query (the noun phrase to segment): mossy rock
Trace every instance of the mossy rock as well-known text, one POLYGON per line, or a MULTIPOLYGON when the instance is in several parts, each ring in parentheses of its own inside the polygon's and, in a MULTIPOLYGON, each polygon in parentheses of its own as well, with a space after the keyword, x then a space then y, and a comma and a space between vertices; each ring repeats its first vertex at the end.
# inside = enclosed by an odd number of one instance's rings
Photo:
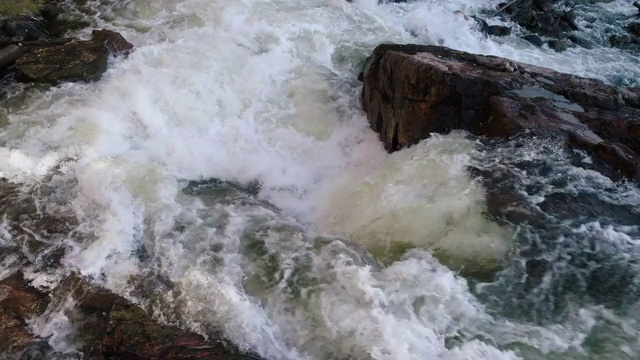
POLYGON ((135 306, 124 306, 114 309, 111 313, 111 320, 127 326, 121 326, 121 337, 131 346, 145 346, 150 343, 160 343, 182 335, 182 331, 176 328, 161 325, 146 314, 142 309, 135 306))
MULTIPOLYGON (((503 264, 501 258, 493 258, 480 256, 474 257, 470 257, 460 256, 435 247, 429 250, 435 258, 441 263, 451 269, 458 272, 464 277, 473 278, 482 281, 491 281, 497 272, 501 270, 503 264)), ((378 261, 387 266, 401 259, 410 250, 417 247, 409 242, 393 242, 389 244, 374 246, 369 246, 368 249, 372 256, 378 261)))
POLYGON ((39 14, 43 4, 41 0, 2 0, 0 3, 0 19, 5 18, 10 18, 20 16, 22 15, 27 16, 33 16, 39 14))

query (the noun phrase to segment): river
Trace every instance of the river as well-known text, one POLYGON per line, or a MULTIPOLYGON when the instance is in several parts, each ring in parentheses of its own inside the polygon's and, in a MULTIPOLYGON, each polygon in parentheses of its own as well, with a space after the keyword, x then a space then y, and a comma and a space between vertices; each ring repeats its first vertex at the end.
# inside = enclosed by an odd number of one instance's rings
MULTIPOLYGON (((71 270, 154 311, 155 317, 204 334, 220 328, 231 341, 268 359, 420 359, 464 360, 640 359, 640 190, 635 183, 616 182, 579 165, 591 161, 585 153, 571 152, 550 141, 517 140, 493 144, 461 132, 434 136, 411 148, 387 155, 360 108, 358 75, 373 47, 384 42, 437 44, 470 52, 497 55, 628 86, 640 79, 640 59, 633 53, 605 47, 573 48, 561 53, 535 47, 519 37, 485 38, 474 22, 455 14, 456 10, 471 15, 497 8, 499 1, 413 1, 397 4, 379 4, 377 0, 124 0, 96 6, 97 12, 86 15, 98 26, 120 31, 137 49, 126 59, 113 60, 103 79, 93 84, 65 84, 48 90, 16 88, 2 100, 0 139, 0 175, 24 183, 43 183, 53 189, 45 198, 77 216, 86 241, 63 241, 66 252, 59 267, 34 270, 30 275, 39 286, 52 286, 71 270), (531 206, 541 211, 544 226, 511 226, 486 216, 485 188, 469 169, 502 169, 531 206), (463 277, 437 260, 427 251, 434 246, 484 263, 506 256, 503 269, 489 283, 463 277), (376 250, 396 243, 404 250, 379 264, 376 250), (210 179, 249 185, 249 190, 210 179), (155 291, 139 291, 146 281, 155 291)), ((613 23, 638 11, 627 0, 579 7, 579 22, 593 13, 599 17, 582 35, 601 45, 613 23)), ((72 356, 77 346, 63 308, 33 323, 33 332, 48 337, 56 352, 72 356)), ((0 276, 15 266, 5 257, 0 276)))

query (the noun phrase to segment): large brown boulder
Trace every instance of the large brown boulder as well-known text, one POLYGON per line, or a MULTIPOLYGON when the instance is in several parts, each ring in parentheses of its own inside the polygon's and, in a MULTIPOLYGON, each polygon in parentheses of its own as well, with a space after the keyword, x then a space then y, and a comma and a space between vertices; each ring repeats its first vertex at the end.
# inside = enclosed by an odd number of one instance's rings
POLYGON ((118 33, 107 30, 93 31, 92 39, 88 41, 81 41, 55 46, 34 49, 16 60, 16 80, 23 82, 58 83, 66 81, 98 81, 107 68, 109 55, 126 55, 133 49, 133 45, 129 43, 118 33))
POLYGON ((367 61, 363 75, 362 105, 374 130, 378 132, 387 150, 394 151, 414 144, 434 133, 446 133, 455 129, 463 129, 475 134, 493 137, 506 137, 526 133, 538 136, 559 137, 571 145, 586 149, 630 178, 640 179, 640 91, 636 89, 623 89, 607 85, 598 80, 588 79, 498 57, 477 55, 436 46, 416 45, 379 45, 367 61))

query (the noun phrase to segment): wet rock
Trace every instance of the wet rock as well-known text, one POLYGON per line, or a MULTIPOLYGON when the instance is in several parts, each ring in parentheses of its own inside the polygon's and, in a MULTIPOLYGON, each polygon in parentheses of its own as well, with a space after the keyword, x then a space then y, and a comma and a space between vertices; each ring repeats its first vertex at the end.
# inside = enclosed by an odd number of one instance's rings
MULTIPOLYGON (((496 14, 497 15, 508 17, 522 27, 530 32, 523 37, 537 46, 541 46, 542 42, 533 36, 539 36, 561 40, 571 36, 574 31, 579 30, 574 10, 564 10, 568 7, 573 7, 575 4, 568 2, 542 0, 524 1, 520 0, 515 2, 496 14)), ((499 5, 500 9, 508 4, 504 3, 499 5)), ((563 45, 569 45, 574 43, 566 43, 563 45)))
POLYGON ((533 34, 529 34, 524 36, 523 35, 523 39, 527 40, 527 41, 536 46, 541 47, 544 43, 542 39, 537 35, 533 34))
POLYGON ((23 278, 21 274, 17 274, 0 281, 0 352, 5 353, 19 353, 38 340, 28 329, 27 321, 43 313, 46 308, 49 301, 48 297, 44 294, 29 286, 23 278))
MULTIPOLYGON (((486 36, 488 35, 495 36, 507 36, 511 34, 511 28, 507 26, 493 25, 490 26, 485 20, 476 16, 471 16, 472 19, 475 20, 479 27, 481 32, 486 36)), ((466 20, 468 17, 460 12, 464 16, 466 20)))
POLYGON ((184 331, 172 326, 163 326, 150 319, 146 313, 139 308, 129 304, 116 303, 112 309, 106 327, 106 335, 102 344, 102 354, 105 359, 123 359, 127 358, 144 359, 219 359, 230 360, 235 359, 239 360, 260 359, 253 355, 242 354, 231 345, 221 341, 207 341, 202 336, 184 331))
POLYGON ((492 25, 488 27, 487 32, 489 35, 496 36, 509 36, 511 33, 511 28, 507 26, 493 25, 492 25))
POLYGON ((627 25, 626 28, 628 32, 636 36, 640 36, 640 22, 634 22, 627 25))
POLYGON ((568 11, 566 11, 561 15, 560 20, 566 24, 569 28, 570 29, 575 31, 580 29, 576 22, 575 16, 575 12, 572 10, 568 11))
POLYGON ((611 35, 608 40, 611 46, 626 49, 637 49, 640 44, 640 39, 637 37, 626 35, 611 35))
MULTIPOLYGON (((57 358, 46 340, 30 332, 27 321, 34 319, 47 322, 49 316, 65 315, 73 329, 73 342, 84 358, 93 359, 260 359, 255 355, 243 353, 236 347, 226 342, 222 335, 209 333, 208 339, 188 331, 158 323, 141 308, 103 288, 91 284, 90 280, 71 272, 50 286, 37 289, 19 272, 0 281, 0 353, 12 358, 57 358)), ((0 260, 4 262, 10 257, 15 257, 14 268, 19 269, 29 266, 31 272, 43 272, 61 267, 60 260, 65 254, 63 242, 74 237, 76 244, 86 240, 74 231, 77 222, 74 217, 57 208, 52 198, 40 202, 40 192, 47 192, 46 185, 32 188, 0 179, 0 213, 6 233, 0 233, 0 241, 4 241, 5 234, 11 234, 11 245, 1 247, 0 260)), ((155 287, 142 289, 147 294, 160 291, 155 283, 155 287)), ((130 282, 134 288, 141 287, 133 278, 130 282)))
POLYGON ((567 47, 568 47, 566 42, 561 40, 549 40, 547 43, 548 47, 558 52, 561 52, 567 49, 567 47))
POLYGON ((235 346, 224 341, 222 337, 206 339, 199 335, 171 326, 162 325, 148 315, 144 310, 121 297, 101 288, 93 286, 79 275, 71 274, 49 293, 39 291, 30 286, 20 273, 0 281, 0 353, 18 356, 22 355, 28 358, 49 358, 54 352, 47 344, 46 339, 42 339, 30 332, 27 323, 31 319, 60 311, 60 307, 68 299, 73 299, 75 307, 64 309, 64 313, 75 330, 73 336, 74 342, 85 358, 116 359, 217 359, 260 360, 259 356, 240 352, 235 346))
POLYGON ((574 34, 567 36, 567 40, 571 41, 572 43, 576 45, 587 49, 592 49, 593 45, 590 41, 580 36, 574 34))
POLYGON ((362 105, 374 130, 378 132, 387 150, 394 151, 414 144, 434 133, 446 133, 455 129, 463 129, 479 135, 502 138, 523 134, 557 138, 582 148, 609 164, 629 178, 639 180, 640 128, 640 91, 623 89, 606 85, 599 81, 556 72, 552 70, 497 57, 476 55, 435 46, 409 45, 379 45, 367 61, 363 76, 362 105))
POLYGON ((103 43, 109 51, 113 54, 117 56, 128 56, 135 47, 125 39, 121 34, 114 31, 102 29, 103 30, 94 30, 92 33, 92 41, 96 42, 103 43))
POLYGON ((34 24, 28 21, 10 21, 4 24, 4 33, 9 37, 15 38, 18 40, 40 40, 45 38, 45 33, 34 24))
POLYGON ((70 31, 88 27, 90 24, 78 13, 74 10, 82 1, 44 0, 11 0, 0 3, 0 38, 4 37, 16 41, 27 41, 61 37, 70 31))
POLYGON ((23 50, 19 45, 11 44, 7 46, 0 49, 0 70, 11 64, 22 54, 23 50))
MULTIPOLYGON (((489 26, 487 22, 483 19, 476 16, 472 16, 471 18, 477 23, 479 27, 481 32, 486 35, 488 34, 488 30, 489 26)), ((465 18, 463 19, 468 19, 468 18, 464 13, 460 12, 459 13, 465 18)))
POLYGON ((57 84, 66 81, 97 81, 107 69, 109 54, 121 55, 127 55, 134 46, 127 42, 120 34, 105 30, 94 31, 92 40, 76 42, 68 44, 37 49, 20 57, 16 62, 16 80, 23 82, 36 82, 57 84))

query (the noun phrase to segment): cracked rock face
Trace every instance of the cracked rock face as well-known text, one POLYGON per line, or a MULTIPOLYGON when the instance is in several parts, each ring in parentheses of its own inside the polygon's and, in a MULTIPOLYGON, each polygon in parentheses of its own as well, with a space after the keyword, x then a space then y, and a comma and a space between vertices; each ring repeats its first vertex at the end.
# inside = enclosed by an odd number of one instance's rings
POLYGON ((640 179, 640 93, 637 89, 622 89, 606 85, 597 80, 583 78, 494 56, 476 55, 436 46, 412 45, 379 45, 368 59, 362 76, 363 88, 361 101, 372 128, 378 132, 387 150, 394 151, 414 144, 434 133, 445 133, 459 128, 478 135, 507 138, 519 134, 554 137, 565 140, 567 144, 585 149, 629 178, 640 179))

